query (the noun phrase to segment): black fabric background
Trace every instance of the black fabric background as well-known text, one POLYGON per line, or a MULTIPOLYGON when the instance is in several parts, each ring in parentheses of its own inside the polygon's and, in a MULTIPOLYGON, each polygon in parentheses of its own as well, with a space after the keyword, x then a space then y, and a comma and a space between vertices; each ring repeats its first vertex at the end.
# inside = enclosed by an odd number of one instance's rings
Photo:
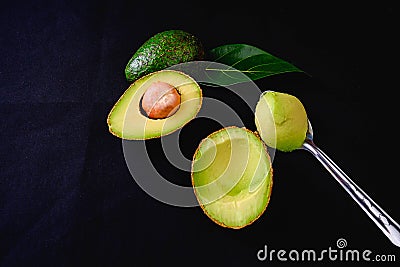
MULTIPOLYGON (((354 7, 324 3, 316 5, 266 3, 264 7, 252 2, 223 4, 201 2, 163 3, 124 1, 13 1, 2 3, 0 11, 0 241, 0 266, 116 266, 207 265, 232 266, 285 265, 280 261, 259 262, 255 254, 266 245, 271 249, 314 249, 318 251, 336 246, 336 239, 345 238, 350 249, 370 249, 375 254, 393 254, 400 260, 399 252, 316 160, 308 152, 277 153, 274 162, 274 186, 269 206, 261 218, 248 227, 236 231, 220 227, 207 218, 199 208, 177 208, 157 201, 141 190, 131 177, 123 156, 121 140, 108 133, 106 117, 114 103, 128 86, 123 70, 132 53, 153 34, 169 29, 183 29, 199 37, 207 50, 228 43, 245 43, 257 46, 296 65, 310 74, 283 74, 256 81, 260 89, 290 92, 303 101, 314 127, 316 143, 359 185, 395 219, 400 220, 397 161, 398 137, 398 102, 394 94, 398 89, 398 67, 399 57, 395 19, 397 12, 390 6, 363 5, 354 7)), ((199 141, 221 125, 208 120, 190 123, 180 134, 180 144, 185 157, 191 158, 199 141)), ((154 140, 146 142, 156 165, 164 159, 159 141, 154 140)), ((161 170, 176 181, 188 184, 189 176, 169 168, 161 170)), ((205 88, 203 94, 225 101, 224 93, 205 88)), ((247 128, 254 130, 251 114, 243 113, 247 128)), ((240 103, 231 103, 234 108, 240 109, 240 103)), ((350 262, 333 262, 346 265, 355 264, 350 262)))

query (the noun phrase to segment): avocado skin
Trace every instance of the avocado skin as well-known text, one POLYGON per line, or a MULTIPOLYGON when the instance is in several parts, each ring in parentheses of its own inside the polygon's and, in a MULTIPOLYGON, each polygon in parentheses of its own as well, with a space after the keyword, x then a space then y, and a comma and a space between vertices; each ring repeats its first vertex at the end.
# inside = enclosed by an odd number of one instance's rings
POLYGON ((147 74, 167 68, 177 64, 197 60, 202 60, 204 56, 204 50, 202 44, 198 38, 187 32, 180 30, 168 30, 159 33, 147 40, 134 54, 126 66, 125 71, 126 78, 130 83, 147 74))

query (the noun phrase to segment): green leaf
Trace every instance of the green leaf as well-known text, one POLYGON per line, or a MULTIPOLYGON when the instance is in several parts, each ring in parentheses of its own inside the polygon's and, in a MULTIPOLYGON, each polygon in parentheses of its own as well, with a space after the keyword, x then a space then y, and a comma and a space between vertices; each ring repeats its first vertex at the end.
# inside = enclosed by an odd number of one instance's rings
POLYGON ((206 69, 209 76, 214 80, 218 81, 218 84, 233 84, 247 81, 250 79, 254 81, 269 76, 290 72, 305 72, 292 64, 270 54, 254 46, 243 44, 230 44, 226 45, 220 46, 209 51, 208 56, 208 60, 224 64, 226 68, 208 68, 206 69))

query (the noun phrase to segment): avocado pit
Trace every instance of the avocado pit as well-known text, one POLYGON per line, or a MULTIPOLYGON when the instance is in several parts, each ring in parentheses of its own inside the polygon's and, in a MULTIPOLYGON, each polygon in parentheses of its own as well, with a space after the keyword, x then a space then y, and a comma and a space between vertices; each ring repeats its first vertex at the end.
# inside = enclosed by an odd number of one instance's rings
POLYGON ((145 112, 149 118, 154 119, 163 119, 168 117, 174 114, 179 108, 181 100, 181 97, 178 91, 175 87, 168 83, 160 81, 156 81, 151 84, 144 94, 142 100, 142 107, 145 112))

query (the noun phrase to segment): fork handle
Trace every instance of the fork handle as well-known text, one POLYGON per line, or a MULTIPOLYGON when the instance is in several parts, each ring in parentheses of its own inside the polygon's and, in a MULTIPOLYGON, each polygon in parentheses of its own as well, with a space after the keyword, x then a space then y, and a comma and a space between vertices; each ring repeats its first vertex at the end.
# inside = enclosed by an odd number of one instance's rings
POLYGON ((303 149, 304 149, 312 153, 319 161, 331 174, 364 211, 375 223, 390 240, 394 244, 400 248, 400 226, 361 189, 320 149, 316 146, 312 140, 307 139, 303 145, 303 149))

